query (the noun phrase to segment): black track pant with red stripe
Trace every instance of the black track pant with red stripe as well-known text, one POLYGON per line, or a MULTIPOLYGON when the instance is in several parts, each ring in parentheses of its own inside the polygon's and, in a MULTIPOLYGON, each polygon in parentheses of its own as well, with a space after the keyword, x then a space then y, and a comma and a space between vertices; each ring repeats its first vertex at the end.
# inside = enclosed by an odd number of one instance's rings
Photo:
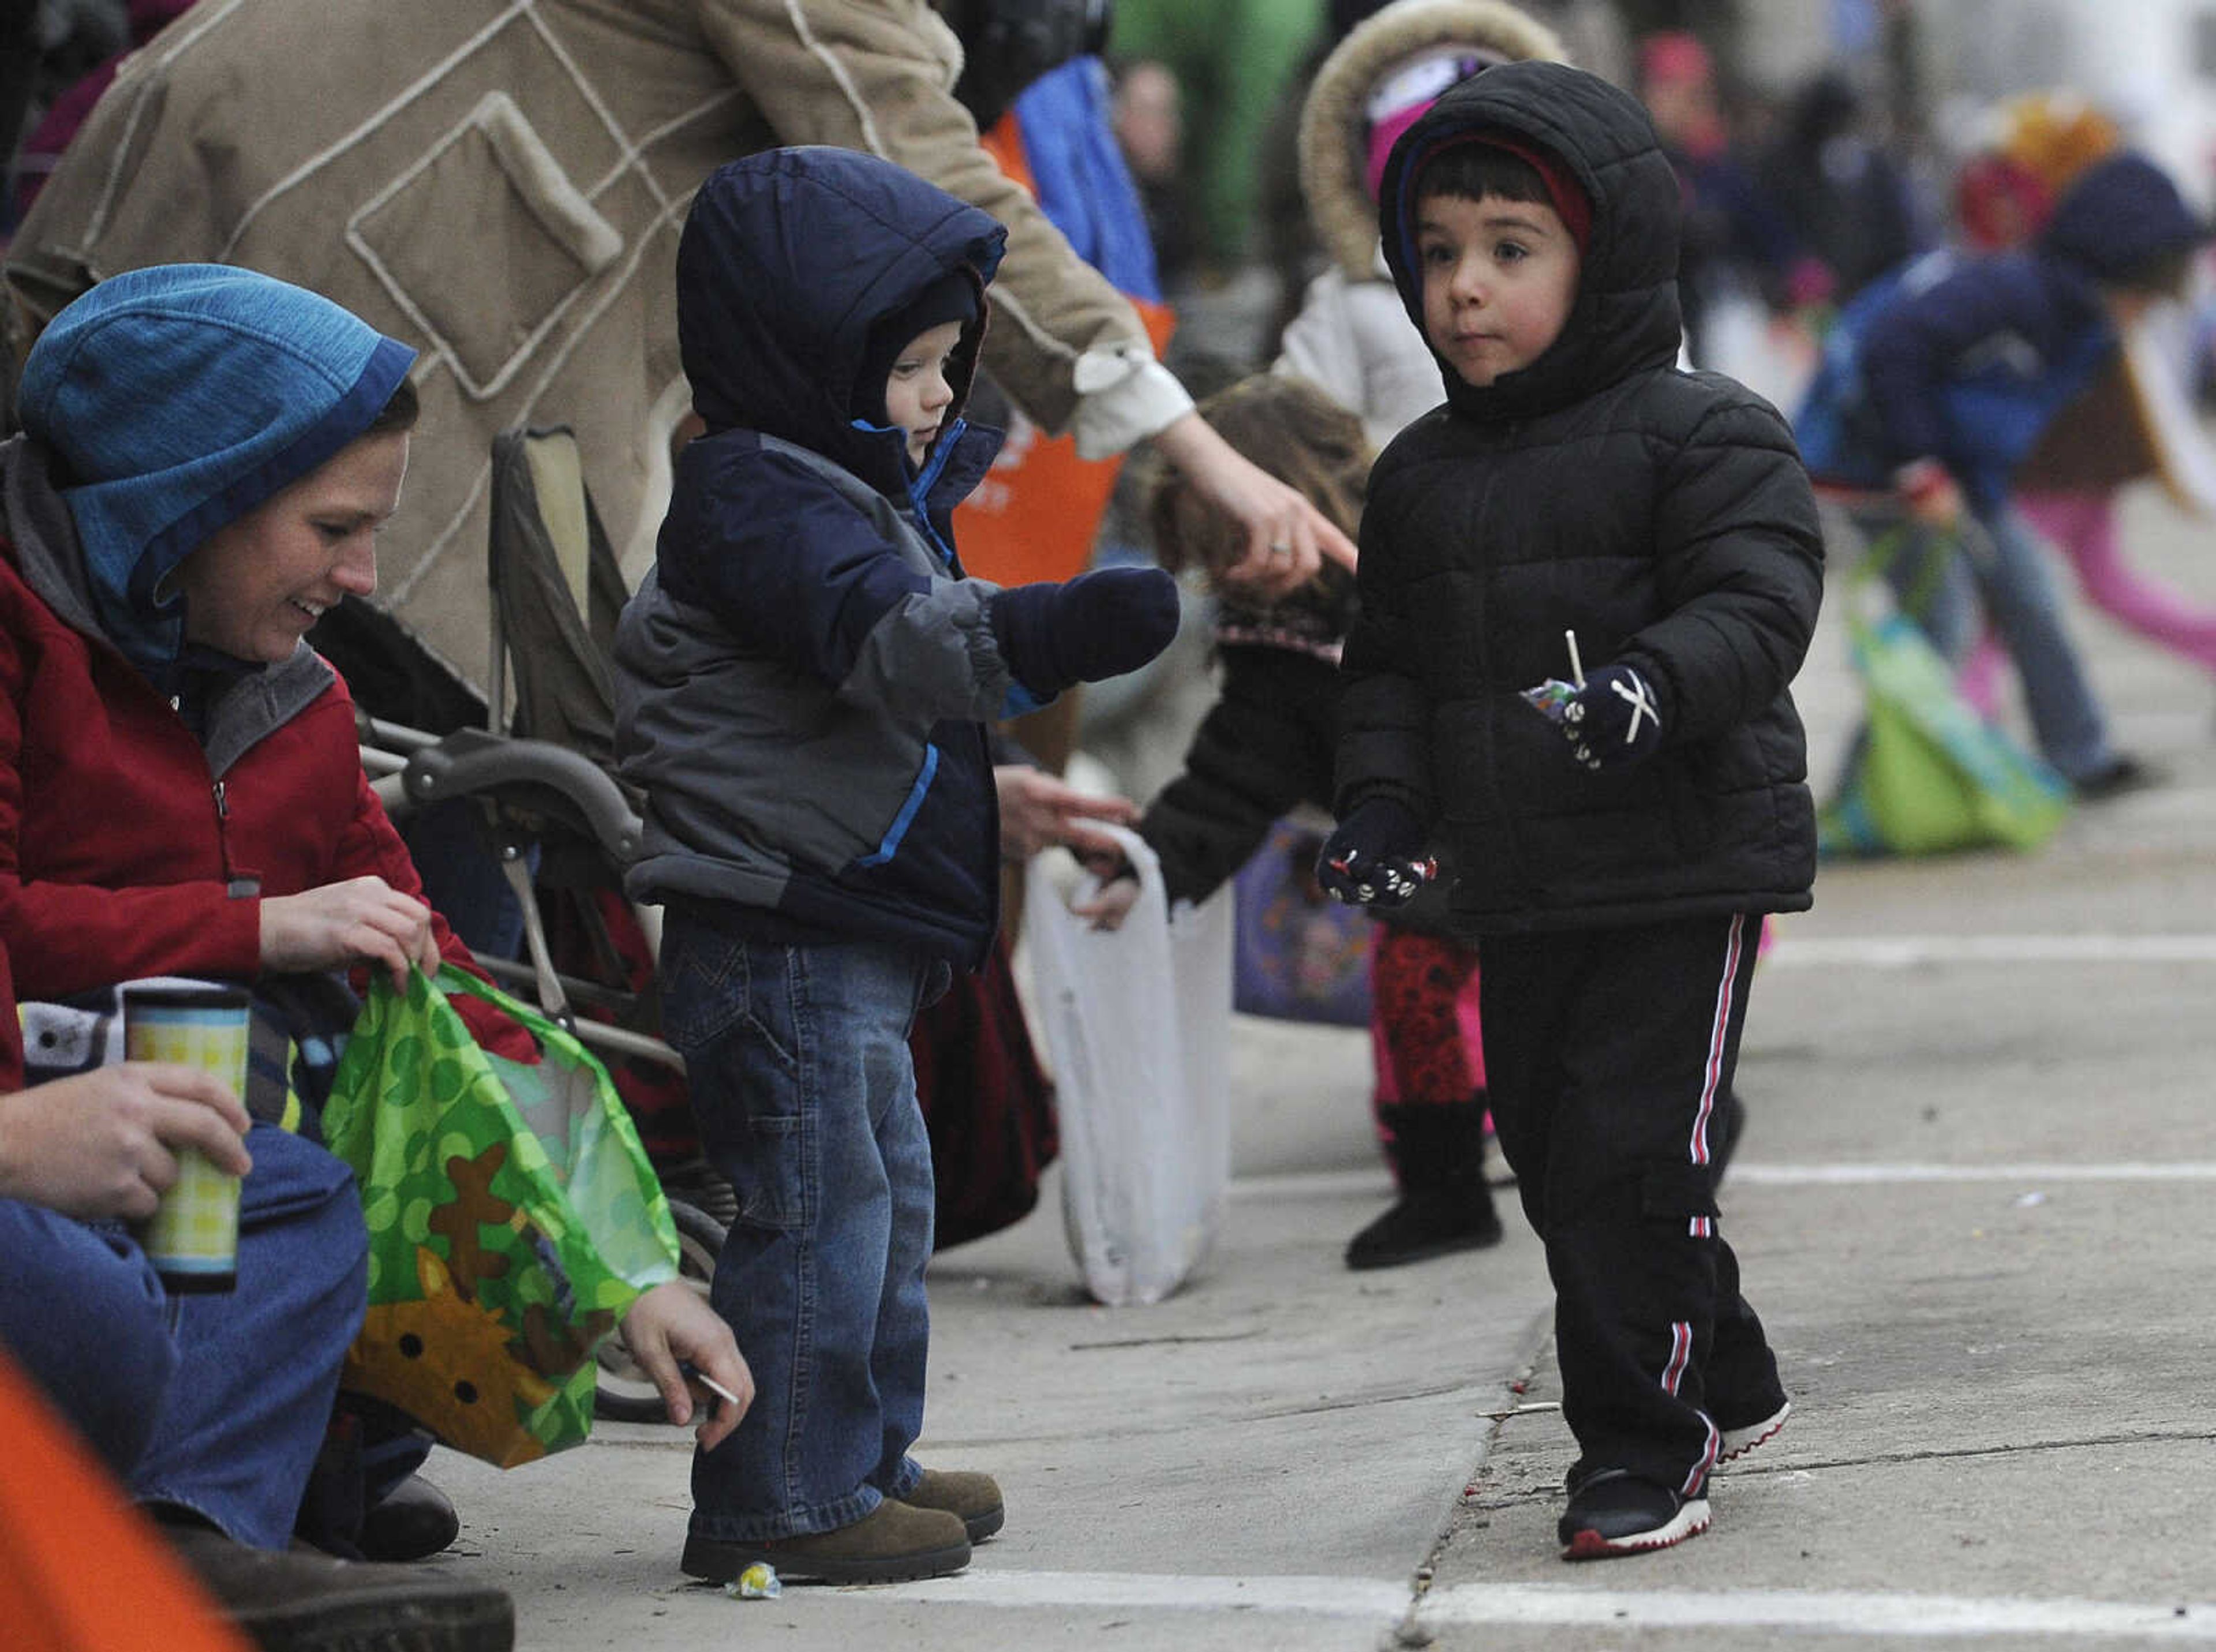
POLYGON ((1765 1419, 1785 1402, 1757 1316, 1740 1294, 1737 1260, 1718 1231, 1714 1189, 1715 1108, 1732 1084, 1754 963, 1760 918, 1751 914, 1684 919, 1641 926, 1482 938, 1480 1005, 1491 1108, 1529 1219, 1542 1240, 1556 1296, 1556 1338, 1567 1420, 1581 1449, 1572 1482, 1601 1468, 1622 1469, 1691 1495, 1702 1487, 1719 1446, 1719 1431, 1765 1419))

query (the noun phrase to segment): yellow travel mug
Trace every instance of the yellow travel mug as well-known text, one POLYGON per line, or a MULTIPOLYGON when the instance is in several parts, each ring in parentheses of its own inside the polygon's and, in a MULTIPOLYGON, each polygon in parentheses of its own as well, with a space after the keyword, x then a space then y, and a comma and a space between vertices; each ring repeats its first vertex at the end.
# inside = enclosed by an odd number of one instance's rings
MULTIPOLYGON (((235 1288, 240 1180, 218 1169, 194 1149, 177 1148, 178 1177, 138 1231, 142 1249, 170 1293, 222 1293, 235 1288)), ((202 1068, 243 1096, 247 1086, 250 1033, 250 996, 245 988, 209 987, 126 987, 122 991, 126 1059, 202 1068)))

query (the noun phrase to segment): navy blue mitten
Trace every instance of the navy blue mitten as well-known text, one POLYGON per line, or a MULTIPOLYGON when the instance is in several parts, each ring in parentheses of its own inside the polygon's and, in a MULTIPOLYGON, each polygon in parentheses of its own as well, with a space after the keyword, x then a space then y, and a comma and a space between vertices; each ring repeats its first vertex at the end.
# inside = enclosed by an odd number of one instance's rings
POLYGON ((1320 886, 1339 901, 1389 909, 1405 905, 1437 873, 1436 863, 1422 855, 1425 832, 1411 811, 1391 799, 1380 797, 1359 804, 1327 839, 1319 855, 1315 874, 1320 886))
POLYGON ((1591 770, 1628 767, 1650 756, 1660 746, 1664 714, 1652 681, 1634 667, 1616 662, 1597 670, 1562 708, 1560 727, 1576 758, 1591 770))
POLYGON ((1040 582, 1004 588, 990 599, 988 611, 1000 651, 1016 678, 1036 696, 1050 698, 1078 682, 1099 681, 1136 670, 1158 655, 1175 636, 1179 618, 1175 580, 1157 568, 1100 569, 1061 583, 1040 582))

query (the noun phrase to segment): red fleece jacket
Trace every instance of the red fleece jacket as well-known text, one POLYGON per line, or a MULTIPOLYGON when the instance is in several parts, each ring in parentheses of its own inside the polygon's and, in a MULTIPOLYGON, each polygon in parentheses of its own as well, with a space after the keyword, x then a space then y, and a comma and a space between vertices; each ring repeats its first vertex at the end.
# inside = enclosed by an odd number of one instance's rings
MULTIPOLYGON (((370 874, 421 900, 422 889, 412 861, 360 769, 352 701, 342 680, 255 742, 216 782, 203 749, 175 710, 117 650, 68 626, 22 577, 11 544, 0 537, 0 934, 19 992, 52 998, 138 977, 164 973, 250 979, 260 972, 260 901, 370 874)), ((489 1008, 465 999, 456 1006, 484 1047, 515 1059, 534 1059, 530 1035, 489 1008)), ((439 947, 449 960, 474 970, 467 948, 434 916, 439 947)))

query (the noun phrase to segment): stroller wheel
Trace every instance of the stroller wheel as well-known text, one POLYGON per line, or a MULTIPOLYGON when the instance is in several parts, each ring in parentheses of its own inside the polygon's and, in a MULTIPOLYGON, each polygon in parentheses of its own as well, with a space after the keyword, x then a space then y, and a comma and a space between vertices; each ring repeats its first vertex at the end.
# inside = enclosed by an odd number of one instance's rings
MULTIPOLYGON (((662 1422, 668 1421, 660 1391, 633 1359, 619 1330, 601 1341, 597 1354, 594 1416, 615 1421, 662 1422)), ((679 1242, 680 1279, 705 1297, 726 1231, 723 1224, 691 1203, 673 1196, 668 1201, 679 1242)))

